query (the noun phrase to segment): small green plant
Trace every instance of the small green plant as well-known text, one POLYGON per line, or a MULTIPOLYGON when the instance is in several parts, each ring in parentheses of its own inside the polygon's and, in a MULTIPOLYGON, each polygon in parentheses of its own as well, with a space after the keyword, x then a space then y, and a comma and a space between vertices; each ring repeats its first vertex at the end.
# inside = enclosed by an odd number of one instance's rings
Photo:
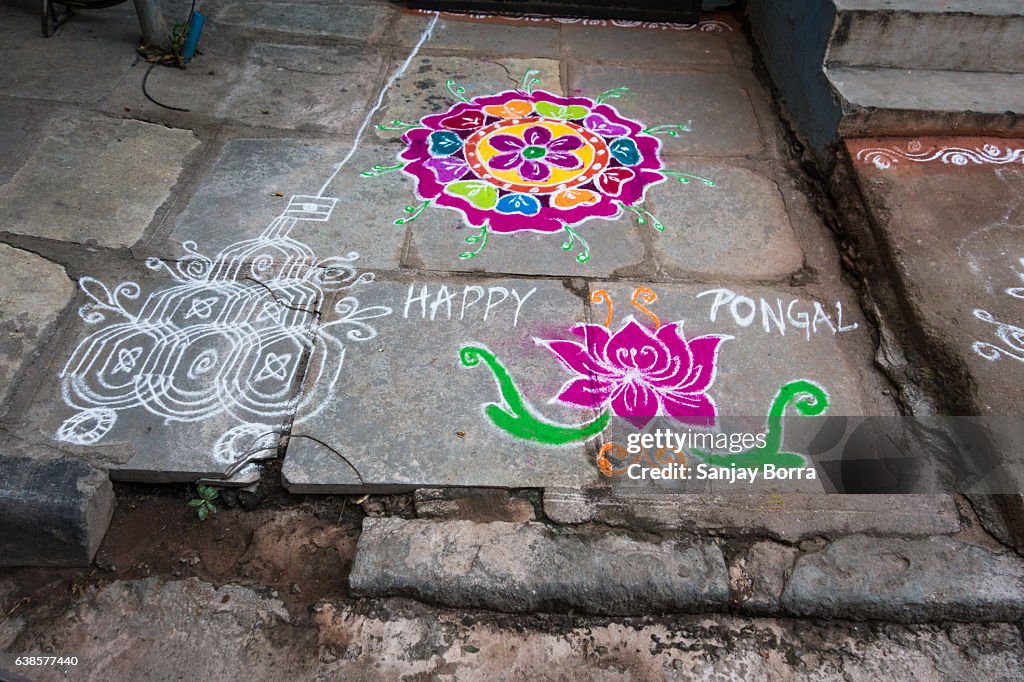
POLYGON ((189 506, 195 508, 198 516, 201 521, 205 521, 211 513, 217 514, 218 509, 213 503, 217 498, 219 494, 218 490, 210 486, 196 485, 196 490, 199 497, 189 501, 189 506))

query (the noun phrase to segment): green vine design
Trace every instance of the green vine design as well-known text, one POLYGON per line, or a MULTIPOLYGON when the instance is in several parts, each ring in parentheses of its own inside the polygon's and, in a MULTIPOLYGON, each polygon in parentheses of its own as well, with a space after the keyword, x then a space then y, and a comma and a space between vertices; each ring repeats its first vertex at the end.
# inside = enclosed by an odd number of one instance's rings
POLYGON ((598 104, 606 103, 610 99, 616 99, 625 96, 630 89, 626 87, 617 87, 606 91, 597 96, 594 101, 598 104))
POLYGON ((371 169, 360 173, 360 177, 370 178, 377 177, 404 168, 406 164, 405 163, 402 163, 390 166, 387 166, 379 164, 375 164, 371 169))
POLYGON ((610 421, 610 413, 606 410, 592 421, 579 426, 568 426, 551 422, 536 414, 526 401, 506 368, 499 362, 494 354, 484 348, 475 346, 466 346, 461 348, 459 353, 462 366, 473 367, 483 362, 493 374, 507 409, 495 403, 486 404, 483 411, 495 426, 520 439, 551 445, 561 445, 589 440, 604 431, 610 421))
POLYGON ((633 205, 626 205, 624 202, 618 201, 617 204, 623 209, 634 213, 637 217, 637 223, 642 226, 648 223, 648 217, 654 229, 660 232, 665 231, 665 225, 660 222, 653 214, 641 206, 633 205))
POLYGON ((575 260, 579 263, 585 263, 589 261, 590 257, 590 251, 589 244, 572 226, 566 225, 562 227, 568 235, 568 239, 561 244, 561 248, 566 251, 571 250, 575 243, 579 243, 582 251, 576 255, 575 260))
POLYGON ((520 89, 525 91, 528 95, 533 93, 533 88, 541 82, 536 76, 541 72, 536 69, 528 69, 525 73, 521 82, 520 89))
POLYGON ((445 85, 448 92, 455 98, 463 102, 469 103, 469 101, 464 95, 466 91, 464 87, 457 85, 453 79, 447 80, 445 85))
POLYGON ((670 137, 678 137, 679 133, 691 132, 690 122, 683 124, 663 124, 649 127, 642 130, 641 133, 651 135, 665 134, 670 137))
POLYGON ((470 245, 480 243, 476 249, 471 251, 467 250, 459 254, 459 258, 464 260, 473 258, 479 255, 487 245, 489 232, 487 223, 481 226, 479 234, 470 236, 465 238, 465 242, 470 245))
POLYGON ((796 380, 783 385, 773 400, 766 424, 766 445, 740 453, 727 455, 720 455, 696 449, 691 453, 713 466, 759 469, 768 464, 781 468, 799 468, 805 465, 805 457, 795 453, 779 452, 782 444, 784 427, 782 420, 787 406, 791 405, 801 416, 818 416, 825 413, 829 406, 829 396, 822 387, 805 380, 796 380))
POLYGON ((708 187, 716 187, 714 181, 703 177, 674 170, 668 169, 662 169, 657 171, 667 178, 674 179, 683 184, 687 184, 692 180, 698 181, 708 187))
POLYGON ((384 124, 378 124, 375 126, 377 130, 384 131, 402 131, 414 129, 420 127, 419 124, 411 123, 396 119, 384 124))
POLYGON ((394 225, 404 225, 413 221, 424 211, 431 202, 429 199, 424 201, 420 204, 415 206, 405 206, 404 213, 411 214, 407 217, 401 218, 394 221, 394 225))

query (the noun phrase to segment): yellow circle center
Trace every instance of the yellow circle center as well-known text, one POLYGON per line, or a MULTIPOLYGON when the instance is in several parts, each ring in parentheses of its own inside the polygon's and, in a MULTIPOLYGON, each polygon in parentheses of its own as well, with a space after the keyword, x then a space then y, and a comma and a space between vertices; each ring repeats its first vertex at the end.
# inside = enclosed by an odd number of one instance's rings
MULTIPOLYGON (((569 182, 586 171, 594 161, 595 149, 580 133, 576 128, 561 122, 537 119, 524 119, 522 123, 502 127, 482 137, 477 146, 477 153, 493 177, 502 182, 539 187, 552 187, 569 182), (553 141, 564 135, 569 135, 583 142, 582 146, 566 153, 577 156, 581 161, 579 168, 568 170, 547 162, 541 157, 535 156, 531 150, 537 146, 526 145, 518 152, 527 160, 534 158, 551 168, 550 178, 540 182, 527 180, 520 175, 518 166, 508 170, 500 170, 493 167, 490 162, 497 155, 508 153, 494 148, 489 142, 494 135, 511 135, 523 140, 526 129, 539 126, 547 129, 551 133, 553 141)), ((556 152, 546 151, 545 155, 556 152)))

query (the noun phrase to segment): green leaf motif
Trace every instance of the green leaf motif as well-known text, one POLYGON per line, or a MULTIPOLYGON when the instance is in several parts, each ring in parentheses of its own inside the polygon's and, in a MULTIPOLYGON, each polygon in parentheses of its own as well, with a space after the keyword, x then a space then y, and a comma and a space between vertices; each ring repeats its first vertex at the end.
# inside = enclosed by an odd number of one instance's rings
POLYGON ((445 192, 455 196, 463 197, 476 207, 482 210, 494 208, 498 201, 498 191, 495 186, 483 181, 473 180, 452 183, 445 187, 445 192))
POLYGON ((542 101, 535 104, 536 111, 543 117, 565 120, 580 119, 585 117, 589 112, 588 108, 577 105, 559 105, 548 102, 542 101))

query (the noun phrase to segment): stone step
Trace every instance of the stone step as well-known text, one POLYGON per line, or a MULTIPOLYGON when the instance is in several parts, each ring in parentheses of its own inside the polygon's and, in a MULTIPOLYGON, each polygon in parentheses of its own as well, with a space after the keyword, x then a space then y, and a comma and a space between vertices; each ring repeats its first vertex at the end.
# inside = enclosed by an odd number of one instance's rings
POLYGON ((365 519, 350 577, 350 586, 357 595, 375 597, 405 596, 444 606, 514 612, 584 613, 625 616, 659 613, 719 612, 734 607, 751 614, 924 622, 940 620, 1015 621, 1024 616, 1024 560, 1011 552, 1000 552, 945 536, 903 539, 851 534, 831 542, 803 543, 798 547, 761 541, 742 548, 730 543, 728 564, 719 544, 700 536, 643 537, 591 527, 556 529, 540 523, 403 520, 385 517, 365 519))
POLYGON ((541 523, 476 523, 469 521, 438 522, 392 518, 365 518, 349 582, 355 593, 368 596, 409 596, 427 602, 460 608, 484 608, 502 612, 567 611, 608 615, 630 615, 643 613, 720 611, 729 603, 729 581, 724 557, 718 545, 702 540, 665 540, 659 543, 622 534, 553 529, 541 523))
POLYGON ((961 2, 926 0, 834 0, 836 18, 825 61, 828 65, 871 66, 911 69, 1017 73, 1024 71, 1024 6, 1019 0, 972 0, 961 2))
POLYGON ((0 566, 86 566, 90 564, 108 528, 115 506, 114 492, 107 473, 80 461, 64 457, 57 451, 46 447, 31 445, 12 438, 1 438, 0 443, 0 520, 0 566))
POLYGON ((967 72, 946 70, 913 70, 869 67, 830 67, 824 72, 842 111, 838 132, 842 137, 891 136, 906 136, 940 134, 996 134, 1003 136, 1024 133, 1024 74, 967 72))

